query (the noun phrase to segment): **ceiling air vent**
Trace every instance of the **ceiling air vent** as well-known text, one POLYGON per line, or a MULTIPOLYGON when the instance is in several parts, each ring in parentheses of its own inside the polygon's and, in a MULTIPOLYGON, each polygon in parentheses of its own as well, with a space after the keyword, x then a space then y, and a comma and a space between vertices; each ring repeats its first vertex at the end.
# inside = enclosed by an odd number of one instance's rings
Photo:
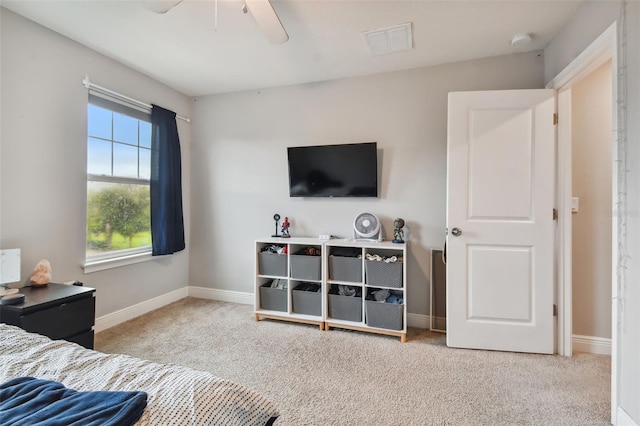
POLYGON ((402 24, 391 27, 363 32, 363 37, 371 55, 376 56, 410 50, 412 49, 412 41, 411 22, 402 24))

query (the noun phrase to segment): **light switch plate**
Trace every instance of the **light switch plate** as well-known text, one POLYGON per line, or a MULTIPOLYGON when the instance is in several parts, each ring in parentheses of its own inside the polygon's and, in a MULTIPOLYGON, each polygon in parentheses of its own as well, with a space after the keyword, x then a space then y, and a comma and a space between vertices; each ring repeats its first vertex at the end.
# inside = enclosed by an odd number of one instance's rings
POLYGON ((572 213, 577 213, 579 209, 579 197, 572 197, 572 213))

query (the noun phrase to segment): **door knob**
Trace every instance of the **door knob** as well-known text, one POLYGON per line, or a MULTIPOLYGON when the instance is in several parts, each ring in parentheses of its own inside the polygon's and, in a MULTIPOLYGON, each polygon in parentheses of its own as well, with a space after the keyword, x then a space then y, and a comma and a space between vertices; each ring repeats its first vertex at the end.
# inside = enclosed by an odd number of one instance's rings
POLYGON ((462 232, 459 228, 455 227, 451 229, 451 234, 456 237, 460 236, 462 233, 462 232))

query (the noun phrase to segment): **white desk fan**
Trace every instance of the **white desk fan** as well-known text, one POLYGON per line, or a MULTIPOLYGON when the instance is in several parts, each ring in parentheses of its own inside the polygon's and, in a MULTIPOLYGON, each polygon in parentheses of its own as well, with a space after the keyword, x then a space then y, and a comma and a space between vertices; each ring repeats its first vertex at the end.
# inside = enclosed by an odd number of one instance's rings
POLYGON ((355 218, 353 226, 354 226, 354 240, 371 241, 382 241, 382 237, 380 221, 378 219, 374 214, 368 213, 361 213, 355 218))

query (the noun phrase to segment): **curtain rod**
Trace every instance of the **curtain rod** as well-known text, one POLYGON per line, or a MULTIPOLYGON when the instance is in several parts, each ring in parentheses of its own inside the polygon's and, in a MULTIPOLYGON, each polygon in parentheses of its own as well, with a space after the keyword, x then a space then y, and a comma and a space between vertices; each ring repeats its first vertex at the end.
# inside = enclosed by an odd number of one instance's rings
MULTIPOLYGON (((83 86, 88 89, 93 89, 110 95, 120 99, 139 106, 144 108, 151 109, 152 105, 142 102, 127 96, 95 84, 90 82, 88 76, 86 76, 82 81, 83 86)), ((179 115, 176 115, 176 118, 186 121, 188 123, 190 123, 190 118, 183 117, 179 115)))

